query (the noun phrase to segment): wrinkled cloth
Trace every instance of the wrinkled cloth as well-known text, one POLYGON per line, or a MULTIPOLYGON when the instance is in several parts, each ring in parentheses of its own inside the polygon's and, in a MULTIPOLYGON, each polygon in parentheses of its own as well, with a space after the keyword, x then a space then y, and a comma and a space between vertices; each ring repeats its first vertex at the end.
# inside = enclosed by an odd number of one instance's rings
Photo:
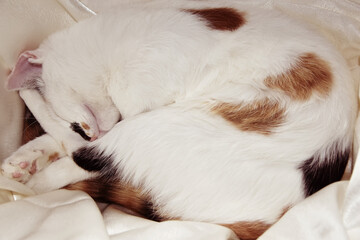
MULTIPOLYGON (((159 223, 130 215, 117 206, 96 203, 87 194, 78 191, 58 190, 44 194, 38 195, 24 185, 0 176, 0 239, 34 239, 38 240, 47 239, 98 239, 125 240, 134 239, 205 239, 210 240, 237 239, 235 235, 227 228, 212 224, 184 221, 168 221, 159 223)), ((260 237, 261 240, 296 239, 302 240, 313 239, 340 240, 345 239, 356 240, 360 238, 360 161, 354 161, 353 172, 350 179, 331 184, 290 209, 282 218, 260 237)), ((13 66, 19 53, 23 50, 39 44, 43 38, 53 32, 111 7, 118 1, 128 0, 109 0, 105 1, 89 0, 34 0, 30 1, 10 0, 2 0, 0 4, 1 15, 0 28, 2 39, 0 46, 0 79, 4 79, 9 68, 13 66), (38 28, 29 28, 32 24, 38 28)), ((347 61, 357 88, 360 77, 360 1, 350 0, 316 0, 312 1, 290 0, 241 0, 248 3, 277 9, 298 19, 311 24, 330 39, 339 49, 347 61)), ((22 106, 17 95, 0 92, 0 158, 7 156, 20 145, 22 122, 22 106)), ((353 154, 355 160, 358 152, 360 136, 360 120, 358 120, 353 154)))

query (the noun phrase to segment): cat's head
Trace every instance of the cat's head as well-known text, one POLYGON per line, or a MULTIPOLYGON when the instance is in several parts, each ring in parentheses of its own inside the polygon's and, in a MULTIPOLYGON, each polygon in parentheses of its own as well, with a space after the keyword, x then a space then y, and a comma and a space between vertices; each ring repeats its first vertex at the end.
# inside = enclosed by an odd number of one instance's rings
POLYGON ((71 62, 71 59, 61 59, 61 56, 54 57, 54 55, 45 53, 40 49, 32 51, 26 51, 20 55, 17 62, 8 79, 6 86, 8 90, 34 89, 38 90, 43 97, 49 108, 59 117, 69 123, 69 127, 82 136, 85 140, 94 140, 109 130, 119 121, 120 115, 110 98, 106 93, 106 89, 95 81, 90 79, 91 73, 82 74, 83 69, 76 66, 77 62, 71 62))

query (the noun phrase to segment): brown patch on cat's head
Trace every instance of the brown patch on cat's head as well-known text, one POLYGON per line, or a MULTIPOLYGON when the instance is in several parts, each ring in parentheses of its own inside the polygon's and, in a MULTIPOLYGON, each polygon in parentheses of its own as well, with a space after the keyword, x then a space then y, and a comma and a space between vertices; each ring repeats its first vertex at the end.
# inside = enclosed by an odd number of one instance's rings
POLYGON ((230 224, 221 224, 221 225, 231 229, 241 240, 252 240, 256 239, 264 233, 271 225, 266 223, 262 221, 253 221, 247 222, 241 221, 243 222, 239 222, 230 224))
POLYGON ((89 130, 90 129, 89 125, 83 122, 81 122, 81 127, 86 130, 89 130))
POLYGON ((272 101, 268 99, 265 99, 243 104, 221 103, 216 105, 212 108, 212 111, 221 116, 228 121, 233 124, 240 129, 244 131, 249 131, 256 132, 262 134, 267 135, 271 134, 273 129, 281 125, 285 118, 285 110, 278 102, 272 101))
POLYGON ((240 27, 245 24, 246 21, 243 14, 232 8, 211 8, 207 9, 189 9, 185 10, 185 11, 198 16, 205 21, 206 21, 208 27, 212 29, 226 31, 234 31, 240 27))
POLYGON ((270 76, 265 79, 264 82, 267 87, 275 89, 278 89, 282 91, 291 98, 295 100, 307 100, 312 95, 314 91, 322 96, 326 96, 330 93, 333 81, 332 80, 332 75, 331 70, 327 62, 323 60, 316 55, 312 53, 307 53, 300 56, 293 67, 287 71, 283 73, 276 76, 270 76))

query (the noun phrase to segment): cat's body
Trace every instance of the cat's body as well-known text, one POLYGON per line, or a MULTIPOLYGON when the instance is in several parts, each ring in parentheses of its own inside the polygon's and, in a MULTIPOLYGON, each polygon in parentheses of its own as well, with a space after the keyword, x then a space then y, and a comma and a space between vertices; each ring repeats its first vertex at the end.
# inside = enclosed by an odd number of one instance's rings
MULTIPOLYGON (((187 1, 172 7, 154 4, 129 6, 124 5, 113 11, 79 23, 67 30, 54 34, 37 49, 19 60, 18 68, 41 68, 40 74, 32 70, 32 75, 42 76, 29 84, 19 81, 15 70, 9 81, 9 89, 32 87, 39 89, 53 112, 92 142, 66 146, 66 152, 73 152, 73 158, 80 167, 111 180, 117 178, 145 192, 155 213, 162 219, 182 219, 227 224, 241 222, 274 223, 286 209, 333 181, 339 180, 345 168, 352 142, 352 132, 355 118, 356 100, 353 84, 344 60, 328 42, 313 31, 278 13, 229 2, 187 1), (20 62, 31 61, 30 67, 20 62), (117 123, 121 113, 122 121, 117 123)), ((44 128, 60 142, 72 142, 59 134, 51 134, 52 129, 44 128)))

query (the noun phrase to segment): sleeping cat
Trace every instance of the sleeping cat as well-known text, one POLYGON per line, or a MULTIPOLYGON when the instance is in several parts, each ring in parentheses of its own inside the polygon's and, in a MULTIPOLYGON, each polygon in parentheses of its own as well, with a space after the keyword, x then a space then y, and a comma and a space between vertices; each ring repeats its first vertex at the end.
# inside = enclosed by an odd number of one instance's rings
POLYGON ((134 210, 158 220, 175 219, 201 221, 222 224, 232 229, 241 239, 255 239, 279 218, 288 208, 332 182, 340 180, 348 160, 352 144, 354 123, 357 106, 355 89, 345 61, 330 43, 308 27, 278 12, 258 8, 232 1, 155 1, 141 4, 120 4, 117 8, 84 21, 52 35, 36 49, 22 54, 8 79, 7 89, 20 90, 20 94, 47 133, 23 146, 3 163, 2 168, 5 175, 27 184, 39 192, 52 190, 82 180, 91 179, 72 187, 89 191, 97 197, 130 205, 134 210))

